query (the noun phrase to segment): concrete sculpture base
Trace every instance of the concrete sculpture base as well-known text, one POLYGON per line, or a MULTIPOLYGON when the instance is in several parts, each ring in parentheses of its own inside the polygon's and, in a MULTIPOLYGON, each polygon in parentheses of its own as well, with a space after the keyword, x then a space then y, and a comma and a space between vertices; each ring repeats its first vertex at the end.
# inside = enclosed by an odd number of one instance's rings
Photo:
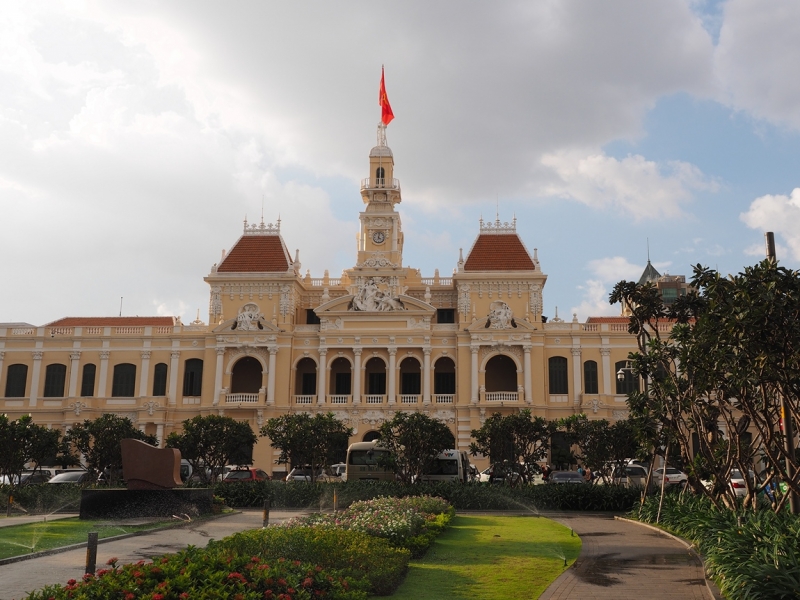
POLYGON ((180 489, 158 490, 94 489, 82 490, 80 509, 80 519, 124 519, 135 518, 184 516, 195 517, 212 512, 212 502, 213 490, 209 488, 180 489))

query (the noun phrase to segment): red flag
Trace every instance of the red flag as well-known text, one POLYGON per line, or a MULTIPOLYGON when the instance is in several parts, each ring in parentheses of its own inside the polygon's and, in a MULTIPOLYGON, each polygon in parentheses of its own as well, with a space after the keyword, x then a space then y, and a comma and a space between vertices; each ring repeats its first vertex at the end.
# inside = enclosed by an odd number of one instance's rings
POLYGON ((394 118, 394 116, 386 92, 384 78, 383 66, 382 71, 379 93, 379 104, 381 108, 381 120, 384 125, 388 125, 394 118))

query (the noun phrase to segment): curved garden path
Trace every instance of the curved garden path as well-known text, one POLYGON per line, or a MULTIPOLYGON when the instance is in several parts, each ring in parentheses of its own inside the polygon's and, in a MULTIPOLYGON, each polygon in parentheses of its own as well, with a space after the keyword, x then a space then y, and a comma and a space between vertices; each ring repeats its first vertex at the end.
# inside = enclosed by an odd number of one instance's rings
POLYGON ((713 585, 707 587, 703 566, 699 558, 676 539, 652 528, 604 514, 582 514, 554 513, 547 516, 573 529, 582 541, 581 553, 574 565, 563 574, 540 596, 541 600, 590 599, 637 600, 710 600, 718 596, 713 585))

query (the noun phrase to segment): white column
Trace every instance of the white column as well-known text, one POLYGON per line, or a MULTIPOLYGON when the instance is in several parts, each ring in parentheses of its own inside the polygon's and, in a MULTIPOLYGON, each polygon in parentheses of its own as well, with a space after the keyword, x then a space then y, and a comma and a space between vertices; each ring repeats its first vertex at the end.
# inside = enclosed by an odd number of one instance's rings
POLYGON ((0 349, 0 374, 4 373, 3 372, 3 364, 5 355, 5 351, 1 351, 0 349))
POLYGON ((104 398, 108 397, 107 381, 108 375, 108 359, 110 354, 110 350, 100 350, 100 371, 97 392, 96 390, 95 397, 104 398))
POLYGON ((524 356, 523 360, 524 386, 524 390, 525 400, 527 404, 532 404, 532 384, 531 361, 531 345, 524 345, 523 348, 524 356))
POLYGON ((34 362, 33 364, 31 384, 29 406, 34 407, 37 405, 38 395, 39 381, 41 369, 41 362, 43 355, 43 351, 33 351, 32 354, 34 362))
MULTIPOLYGON (((79 371, 79 364, 81 353, 79 350, 73 350, 70 354, 70 368, 69 383, 68 398, 76 397, 77 393, 77 386, 79 371)), ((0 360, 0 371, 2 368, 2 363, 0 360)))
POLYGON ((156 433, 157 443, 157 447, 162 448, 164 441, 164 424, 158 424, 156 433))
POLYGON ((397 348, 388 348, 389 356, 389 364, 388 391, 388 404, 394 404, 396 397, 396 376, 397 372, 396 363, 396 356, 397 348))
POLYGON ((317 370, 317 394, 318 398, 317 401, 319 405, 324 404, 326 399, 326 393, 328 382, 327 351, 326 349, 319 349, 319 360, 317 370))
POLYGON ((216 353, 217 354, 215 369, 214 397, 212 402, 215 406, 219 404, 221 394, 222 394, 223 371, 224 363, 223 365, 225 351, 225 347, 220 347, 216 348, 216 353))
POLYGON ((180 351, 174 349, 171 353, 170 373, 169 396, 169 404, 173 405, 176 404, 177 398, 178 377, 180 352, 180 351))
POLYGON ((353 394, 353 404, 360 404, 361 394, 361 379, 362 375, 361 370, 361 358, 362 348, 355 348, 354 351, 355 358, 353 372, 353 384, 352 388, 353 394))
POLYGON ((267 404, 271 405, 275 403, 275 386, 276 354, 278 350, 278 346, 270 346, 269 351, 268 380, 267 385, 267 404))
POLYGON ((611 390, 612 376, 610 362, 610 356, 611 350, 608 348, 601 348, 600 352, 602 357, 603 381, 603 393, 606 395, 611 395, 611 390))
POLYGON ((581 405, 581 388, 582 390, 581 381, 581 348, 572 348, 571 352, 573 359, 573 402, 576 407, 581 405))
POLYGON ((471 346, 471 403, 476 404, 478 403, 479 395, 478 397, 479 390, 478 367, 478 356, 479 346, 471 346))
POLYGON ((148 349, 141 351, 141 368, 139 390, 139 397, 145 397, 151 395, 148 391, 149 365, 151 353, 150 349, 148 349))
POLYGON ((423 379, 423 404, 430 404, 431 400, 431 364, 430 359, 431 351, 431 347, 423 347, 423 371, 422 375, 423 379))

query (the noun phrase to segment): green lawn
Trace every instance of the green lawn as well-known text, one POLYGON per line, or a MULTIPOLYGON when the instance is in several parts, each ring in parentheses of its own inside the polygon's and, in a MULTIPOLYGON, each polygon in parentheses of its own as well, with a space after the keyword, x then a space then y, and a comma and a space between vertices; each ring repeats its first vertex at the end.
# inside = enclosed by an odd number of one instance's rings
POLYGON ((456 516, 449 527, 435 542, 424 558, 411 562, 407 578, 391 598, 398 600, 413 600, 436 599, 464 600, 537 598, 564 570, 564 556, 571 565, 580 553, 581 542, 577 536, 571 537, 570 529, 546 518, 499 516, 456 516))
POLYGON ((175 520, 135 525, 129 525, 121 523, 113 523, 107 520, 82 521, 76 517, 50 521, 0 527, 0 559, 21 555, 83 542, 87 541, 89 531, 97 531, 100 539, 142 530, 160 528, 173 524, 175 520))

